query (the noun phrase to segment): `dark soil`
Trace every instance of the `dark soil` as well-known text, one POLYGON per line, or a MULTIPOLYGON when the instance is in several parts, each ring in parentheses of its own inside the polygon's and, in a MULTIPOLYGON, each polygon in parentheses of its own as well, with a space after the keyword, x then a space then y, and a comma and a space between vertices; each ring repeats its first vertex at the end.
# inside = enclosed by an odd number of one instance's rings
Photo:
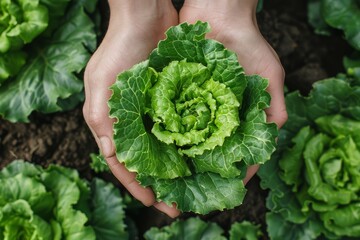
MULTIPOLYGON (((262 33, 278 54, 286 71, 286 78, 285 83, 289 90, 299 90, 305 94, 309 91, 313 82, 336 74, 343 71, 342 64, 342 57, 348 53, 350 49, 340 36, 326 37, 315 35, 306 20, 306 1, 298 0, 289 1, 283 0, 264 1, 264 10, 258 14, 258 22, 262 33)), ((89 167, 90 160, 89 154, 99 152, 96 144, 83 118, 81 109, 79 105, 76 109, 68 112, 45 115, 34 113, 30 119, 30 123, 13 123, 0 119, 0 169, 15 159, 22 159, 45 166, 52 164, 57 164, 78 169, 82 177, 89 179, 97 175, 89 167)), ((266 232, 265 221, 266 210, 265 205, 266 192, 259 187, 259 179, 255 177, 247 184, 248 192, 243 204, 235 209, 221 212, 216 212, 200 217, 205 220, 217 222, 227 231, 231 223, 246 219, 263 226, 263 232, 266 232)), ((130 212, 134 219, 141 234, 151 226, 162 226, 171 222, 171 219, 151 208, 142 208, 137 213, 130 212)), ((110 174, 103 174, 99 176, 114 182, 123 192, 123 190, 110 174)), ((194 214, 184 214, 180 218, 186 218, 194 214)))

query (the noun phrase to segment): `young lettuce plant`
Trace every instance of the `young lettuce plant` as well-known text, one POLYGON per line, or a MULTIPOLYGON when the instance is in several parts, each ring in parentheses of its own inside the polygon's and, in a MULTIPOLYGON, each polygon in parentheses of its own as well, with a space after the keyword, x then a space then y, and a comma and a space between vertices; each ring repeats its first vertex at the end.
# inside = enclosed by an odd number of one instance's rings
POLYGON ((182 239, 191 240, 205 240, 209 239, 214 240, 258 240, 262 235, 260 229, 260 225, 255 225, 248 221, 236 222, 232 224, 227 239, 224 235, 224 230, 220 226, 215 223, 211 222, 206 222, 198 218, 194 217, 186 220, 178 220, 174 221, 171 225, 161 228, 151 227, 144 235, 145 240, 184 240, 182 239))
POLYGON ((266 216, 270 238, 275 239, 317 239, 322 236, 328 239, 339 239, 349 237, 358 239, 360 235, 360 214, 359 210, 360 192, 360 93, 359 82, 352 78, 347 78, 344 74, 336 77, 317 82, 313 85, 313 89, 307 97, 302 96, 297 92, 289 93, 286 98, 289 120, 280 131, 277 150, 272 159, 261 168, 258 174, 262 179, 262 186, 271 190, 267 199, 267 206, 270 211, 266 216))
POLYGON ((46 169, 17 159, 0 171, 0 239, 23 239, 40 240, 51 239, 55 240, 66 239, 101 239, 105 240, 118 239, 128 239, 128 235, 124 221, 125 216, 123 200, 116 188, 111 184, 95 178, 90 182, 80 178, 75 170, 59 166, 53 165, 46 169))
POLYGON ((78 75, 84 68, 92 52, 96 47, 96 31, 95 22, 97 0, 2 0, 0 6, 0 116, 13 122, 20 121, 24 122, 28 121, 28 116, 34 111, 49 113, 70 109, 83 100, 83 82, 78 75))
POLYGON ((137 180, 144 186, 150 186, 156 195, 158 201, 163 201, 168 204, 176 203, 179 210, 205 214, 214 210, 230 209, 241 204, 246 191, 242 182, 248 165, 261 164, 268 160, 275 148, 275 138, 278 130, 274 123, 266 123, 265 108, 269 107, 270 96, 266 91, 269 82, 259 76, 247 76, 238 62, 237 56, 215 40, 205 39, 205 35, 210 29, 208 23, 198 22, 194 24, 184 23, 171 28, 166 32, 167 38, 161 41, 146 61, 137 64, 130 69, 121 73, 111 88, 113 93, 109 101, 110 115, 117 120, 114 124, 114 139, 117 157, 126 166, 129 171, 137 173, 137 180))
POLYGON ((30 42, 47 28, 49 19, 48 10, 45 6, 39 3, 39 0, 31 0, 17 1, 5 0, 1 2, 0 11, 1 15, 0 20, 0 66, 0 84, 11 76, 15 75, 25 63, 25 59, 26 53, 20 50, 24 45, 30 42))
POLYGON ((308 20, 310 24, 314 27, 316 33, 324 35, 331 35, 334 31, 336 29, 343 31, 345 38, 351 46, 360 51, 360 0, 345 0, 341 1, 333 0, 308 0, 308 20))

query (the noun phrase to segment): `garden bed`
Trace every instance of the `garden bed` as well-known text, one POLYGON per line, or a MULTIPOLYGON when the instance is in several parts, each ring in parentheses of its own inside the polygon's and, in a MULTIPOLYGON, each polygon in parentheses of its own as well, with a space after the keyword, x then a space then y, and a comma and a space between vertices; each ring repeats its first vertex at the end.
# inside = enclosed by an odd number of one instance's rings
MULTIPOLYGON (((297 1, 274 0, 265 2, 263 10, 258 14, 258 21, 262 33, 278 54, 286 71, 286 85, 289 90, 294 90, 298 89, 305 94, 310 90, 312 82, 343 72, 342 57, 351 51, 347 44, 342 38, 334 36, 330 37, 324 37, 315 34, 307 22, 306 1, 296 0, 297 1)), ((17 159, 21 159, 45 166, 52 164, 58 164, 79 170, 81 176, 88 179, 98 176, 115 183, 121 191, 125 191, 109 173, 97 174, 90 169, 90 154, 98 152, 96 144, 82 116, 82 105, 71 111, 46 115, 34 113, 30 116, 30 123, 12 123, 0 118, 0 168, 17 159)), ((265 221, 266 208, 265 203, 267 192, 259 187, 259 177, 254 177, 247 185, 248 192, 242 205, 234 209, 221 212, 213 212, 200 218, 215 222, 227 230, 234 221, 248 220, 261 225, 264 232, 266 228, 265 221)), ((138 227, 140 235, 151 226, 162 226, 174 221, 161 213, 151 208, 141 208, 138 212, 129 212, 138 227)), ((187 218, 195 214, 184 213, 180 218, 187 218)))

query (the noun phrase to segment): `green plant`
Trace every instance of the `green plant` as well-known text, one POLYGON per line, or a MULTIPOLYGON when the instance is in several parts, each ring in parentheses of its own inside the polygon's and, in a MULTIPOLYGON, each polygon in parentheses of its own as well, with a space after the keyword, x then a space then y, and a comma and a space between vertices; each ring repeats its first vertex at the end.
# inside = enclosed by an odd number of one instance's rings
POLYGON ((224 236, 224 230, 220 226, 215 223, 209 222, 204 221, 194 217, 186 220, 178 220, 174 221, 171 225, 160 228, 152 227, 143 235, 146 240, 211 240, 227 240, 225 239, 234 240, 255 240, 259 239, 262 235, 258 225, 255 225, 248 221, 238 222, 233 223, 230 229, 228 238, 224 236))
POLYGON ((315 239, 322 237, 329 239, 336 239, 348 237, 359 238, 360 234, 359 202, 360 198, 360 86, 358 81, 351 76, 340 74, 336 77, 316 82, 309 96, 305 97, 296 92, 291 93, 286 96, 286 101, 289 117, 288 121, 280 131, 277 150, 269 162, 262 166, 258 174, 262 179, 262 186, 271 190, 267 199, 267 206, 270 211, 267 215, 268 232, 272 239, 315 239))
POLYGON ((117 189, 112 185, 96 178, 89 182, 80 178, 76 171, 68 168, 52 165, 45 169, 39 166, 19 160, 13 162, 0 171, 0 239, 27 239, 31 240, 64 239, 77 239, 127 239, 128 235, 124 221, 125 214, 123 201, 117 189))
POLYGON ((192 26, 186 23, 170 28, 166 33, 167 38, 159 43, 148 59, 121 73, 111 88, 113 92, 109 104, 111 117, 116 119, 114 126, 114 139, 117 157, 131 172, 136 172, 138 181, 145 186, 151 186, 158 199, 170 205, 175 202, 180 211, 191 211, 204 214, 214 210, 221 210, 225 208, 233 208, 241 203, 246 191, 242 181, 245 175, 247 166, 264 163, 275 149, 275 138, 278 130, 274 123, 266 123, 265 108, 269 107, 270 96, 266 91, 269 82, 259 76, 247 76, 238 62, 236 54, 228 50, 219 42, 204 37, 209 30, 208 23, 198 22, 192 26))
POLYGON ((340 1, 336 0, 308 0, 308 20, 310 24, 314 27, 316 33, 325 35, 329 35, 336 29, 343 31, 345 39, 349 42, 350 45, 359 51, 360 49, 360 0, 344 0, 340 1))
POLYGON ((90 164, 91 169, 93 169, 96 173, 105 172, 109 172, 110 170, 107 164, 105 159, 104 158, 101 154, 97 154, 91 153, 93 154, 90 154, 91 163, 90 164))
POLYGON ((18 1, 5 0, 1 2, 0 9, 1 14, 0 21, 0 53, 2 53, 0 56, 0 83, 1 83, 11 76, 15 75, 25 63, 25 59, 26 53, 20 50, 24 45, 30 42, 41 33, 45 30, 48 24, 48 9, 37 1, 32 1, 28 0, 18 1))
POLYGON ((73 0, 2 0, 0 6, 0 94, 1 98, 0 105, 0 115, 4 118, 14 122, 19 121, 28 121, 28 116, 34 111, 49 113, 70 109, 83 100, 83 84, 79 75, 85 66, 92 51, 96 49, 95 14, 97 1, 73 0))

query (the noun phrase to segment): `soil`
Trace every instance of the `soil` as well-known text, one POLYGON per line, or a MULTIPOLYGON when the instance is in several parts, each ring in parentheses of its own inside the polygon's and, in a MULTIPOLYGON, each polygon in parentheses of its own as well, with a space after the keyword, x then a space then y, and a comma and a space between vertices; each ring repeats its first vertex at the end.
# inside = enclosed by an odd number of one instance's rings
MULTIPOLYGON (((333 76, 342 71, 342 57, 350 52, 350 48, 340 36, 326 37, 315 35, 311 27, 307 24, 306 13, 306 1, 298 0, 289 1, 283 0, 264 1, 264 8, 258 15, 258 21, 261 32, 278 54, 286 72, 285 84, 290 91, 299 90, 304 94, 308 93, 312 83, 318 80, 333 76)), ((81 176, 88 179, 97 176, 107 179, 117 185, 121 191, 125 191, 110 173, 98 175, 89 168, 90 159, 89 154, 99 152, 96 144, 82 116, 82 105, 71 111, 46 115, 37 113, 31 114, 30 123, 11 123, 0 118, 0 169, 15 159, 21 159, 45 166, 52 164, 57 164, 78 169, 81 176)), ((216 222, 227 231, 231 223, 245 219, 261 225, 266 239, 265 215, 266 211, 265 202, 267 192, 259 188, 259 179, 255 176, 247 185, 248 192, 242 205, 234 209, 221 212, 214 212, 204 216, 199 216, 203 219, 216 222)), ((174 220, 151 208, 142 208, 137 213, 129 212, 136 224, 140 235, 151 226, 162 226, 174 220)), ((179 218, 187 218, 195 214, 184 214, 179 218)), ((178 2, 177 6, 182 6, 178 2)))

